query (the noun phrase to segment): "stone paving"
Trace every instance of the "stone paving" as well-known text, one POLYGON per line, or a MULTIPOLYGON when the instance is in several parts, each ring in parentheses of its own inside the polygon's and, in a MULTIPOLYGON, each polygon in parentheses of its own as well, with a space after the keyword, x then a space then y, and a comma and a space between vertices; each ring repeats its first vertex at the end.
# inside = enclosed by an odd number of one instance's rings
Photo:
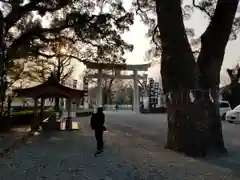
MULTIPOLYGON (((169 179, 180 180, 185 179, 198 180, 203 180, 234 179, 240 179, 233 176, 232 171, 229 169, 220 167, 213 164, 199 160, 184 156, 180 154, 167 150, 162 147, 157 146, 157 142, 153 142, 135 132, 127 130, 127 133, 123 133, 123 131, 114 130, 113 132, 109 132, 111 137, 112 147, 118 148, 120 156, 124 158, 128 162, 132 164, 137 168, 142 179, 150 180, 155 179, 169 179)), ((110 137, 106 137, 107 140, 110 137)))
POLYGON ((128 180, 137 179, 134 177, 139 176, 137 171, 123 160, 119 156, 116 152, 112 152, 110 148, 106 147, 105 153, 103 155, 96 158, 93 156, 95 149, 95 142, 93 137, 81 132, 60 132, 56 133, 46 134, 37 137, 33 137, 26 145, 17 150, 13 153, 1 159, 0 160, 0 180, 24 180, 47 179, 57 179, 61 180, 72 179, 81 179, 98 180, 102 179, 107 180, 128 180))
MULTIPOLYGON (((104 134, 106 148, 104 154, 96 158, 93 155, 95 148, 95 141, 93 134, 89 127, 89 118, 81 119, 82 130, 75 132, 66 132, 46 133, 43 135, 31 138, 28 143, 7 156, 0 159, 0 180, 17 180, 54 179, 59 180, 63 179, 103 180, 161 180, 169 179, 174 180, 196 180, 228 180, 240 179, 234 176, 231 170, 226 168, 203 161, 191 158, 169 151, 158 145, 160 139, 151 139, 147 133, 142 133, 134 128, 128 127, 115 120, 118 118, 123 118, 124 116, 114 117, 115 123, 111 122, 108 117, 107 123, 108 131, 104 134)), ((153 132, 150 136, 160 136, 153 132)))
POLYGON ((7 153, 13 149, 17 146, 19 145, 28 138, 28 127, 17 127, 12 129, 11 132, 7 133, 1 133, 0 136, 0 156, 4 156, 5 153, 7 153))

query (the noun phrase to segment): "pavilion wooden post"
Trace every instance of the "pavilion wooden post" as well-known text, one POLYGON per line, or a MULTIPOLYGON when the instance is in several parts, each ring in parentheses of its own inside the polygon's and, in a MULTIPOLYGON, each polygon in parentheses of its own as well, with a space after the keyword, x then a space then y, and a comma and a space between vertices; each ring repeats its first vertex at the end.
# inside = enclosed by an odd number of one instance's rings
POLYGON ((72 120, 71 113, 71 109, 72 99, 70 98, 67 99, 67 104, 68 116, 66 122, 66 129, 68 130, 72 129, 72 123, 71 118, 72 120))
POLYGON ((38 119, 37 121, 38 115, 38 98, 35 97, 34 100, 34 119, 32 120, 31 127, 31 131, 33 132, 37 130, 37 125, 38 119))
POLYGON ((42 123, 44 116, 44 109, 45 99, 43 98, 41 98, 41 105, 40 118, 40 123, 42 123))
POLYGON ((69 98, 67 101, 67 107, 68 115, 68 119, 71 119, 71 106, 72 100, 69 98))

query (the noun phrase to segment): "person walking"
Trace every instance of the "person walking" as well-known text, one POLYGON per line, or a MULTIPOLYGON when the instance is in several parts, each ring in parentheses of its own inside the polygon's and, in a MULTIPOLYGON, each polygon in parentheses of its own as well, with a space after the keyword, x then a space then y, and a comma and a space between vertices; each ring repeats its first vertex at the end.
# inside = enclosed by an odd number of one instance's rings
POLYGON ((117 112, 119 107, 117 103, 116 102, 115 109, 116 113, 117 112))
POLYGON ((105 116, 103 112, 103 108, 101 107, 100 106, 97 110, 97 112, 92 115, 90 122, 91 127, 95 132, 95 136, 97 143, 97 150, 95 154, 95 156, 102 153, 103 151, 104 142, 103 141, 103 132, 106 131, 106 127, 104 126, 105 120, 105 116))

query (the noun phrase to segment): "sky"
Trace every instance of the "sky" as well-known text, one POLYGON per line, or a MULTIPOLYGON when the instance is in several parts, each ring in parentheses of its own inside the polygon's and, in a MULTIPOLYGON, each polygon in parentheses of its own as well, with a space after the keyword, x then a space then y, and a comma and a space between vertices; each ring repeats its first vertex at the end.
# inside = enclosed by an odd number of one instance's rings
MULTIPOLYGON (((134 24, 131 26, 130 31, 123 34, 123 39, 129 43, 134 45, 134 51, 126 54, 127 64, 142 64, 146 63, 144 60, 145 54, 149 47, 149 39, 147 39, 145 35, 148 29, 141 21, 140 16, 135 16, 134 24)), ((228 77, 226 74, 226 68, 231 68, 235 66, 240 60, 240 33, 238 37, 235 41, 229 41, 227 45, 223 64, 222 69, 222 75, 228 77)), ((200 37, 200 36, 205 30, 208 24, 208 20, 202 12, 196 9, 195 9, 189 21, 185 21, 185 26, 190 28, 194 28, 196 37, 200 37)), ((73 60, 73 64, 76 70, 73 75, 73 79, 79 79, 79 76, 83 74, 84 67, 82 64, 75 60, 73 60)), ((156 78, 160 76, 160 64, 156 64, 150 68, 149 67, 148 73, 149 77, 156 78)), ((132 0, 123 0, 124 6, 128 11, 131 8, 132 0)), ((187 4, 191 4, 192 0, 183 0, 187 4)))
MULTIPOLYGON (((134 24, 131 27, 129 32, 127 32, 122 36, 124 40, 128 42, 129 43, 134 45, 134 49, 133 52, 127 53, 126 57, 127 61, 127 64, 142 64, 146 63, 144 60, 145 54, 149 47, 149 41, 146 37, 145 35, 148 29, 141 21, 140 17, 139 16, 135 16, 134 24)), ((233 41, 229 41, 227 45, 222 69, 222 74, 228 78, 226 74, 226 68, 231 68, 236 65, 239 60, 240 62, 240 34, 237 39, 233 41)), ((201 35, 205 30, 208 25, 208 20, 202 12, 196 9, 195 9, 190 20, 186 21, 185 22, 185 26, 190 28, 194 28, 196 37, 200 37, 201 35)), ((149 68, 148 72, 148 76, 150 77, 157 78, 160 76, 160 65, 156 63, 153 67, 149 68)), ((128 10, 131 6, 131 0, 123 0, 125 8, 128 10)), ((77 69, 82 70, 83 67, 76 62, 76 65, 77 69)), ((191 0, 185 0, 186 5, 187 4, 191 4, 191 0)))

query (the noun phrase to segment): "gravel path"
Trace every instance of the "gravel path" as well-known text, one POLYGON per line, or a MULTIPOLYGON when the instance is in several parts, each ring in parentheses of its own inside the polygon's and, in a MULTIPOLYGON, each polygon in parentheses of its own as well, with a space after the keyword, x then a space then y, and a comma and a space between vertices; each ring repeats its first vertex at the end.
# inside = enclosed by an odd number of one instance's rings
POLYGON ((93 155, 95 148, 95 142, 93 138, 78 132, 63 132, 59 133, 55 133, 42 136, 36 137, 26 145, 16 151, 12 154, 0 160, 0 180, 27 180, 44 179, 48 180, 55 179, 61 180, 80 179, 98 180, 102 179, 107 180, 121 180, 126 179, 132 180, 136 176, 137 172, 133 167, 127 164, 116 154, 107 148, 105 154, 96 158, 93 155))
POLYGON ((19 127, 11 129, 11 131, 7 133, 4 133, 0 134, 0 157, 4 156, 7 153, 13 150, 19 146, 28 139, 28 127, 19 127))
MULTIPOLYGON (((154 134, 146 136, 136 131, 128 129, 125 133, 121 130, 114 129, 112 132, 107 132, 110 134, 105 136, 105 139, 109 142, 111 142, 113 147, 119 151, 120 156, 126 160, 129 163, 133 164, 137 169, 141 175, 141 179, 152 180, 170 179, 173 180, 196 180, 212 180, 227 179, 231 180, 240 178, 234 177, 230 169, 225 168, 199 160, 184 156, 180 154, 164 149, 162 145, 161 148, 156 141, 149 140, 154 134)), ((121 127, 122 130, 124 127, 121 127)), ((156 137, 153 138, 156 140, 156 137)), ((108 126, 112 127, 111 125, 108 126)))
POLYGON ((129 115, 125 116, 123 121, 123 116, 107 115, 107 122, 108 130, 104 136, 106 149, 103 155, 96 158, 93 155, 95 148, 95 140, 92 132, 89 127, 89 118, 81 119, 82 132, 58 132, 35 137, 26 144, 8 156, 0 159, 0 180, 41 180, 45 179, 50 180, 69 180, 67 179, 85 180, 162 180, 169 179, 174 180, 196 180, 225 180, 232 180, 240 178, 234 177, 230 169, 221 167, 216 165, 184 156, 164 149, 161 142, 164 138, 159 136, 156 131, 145 131, 143 134, 140 130, 140 126, 136 129, 126 125, 127 118, 140 118, 140 116, 129 115))

